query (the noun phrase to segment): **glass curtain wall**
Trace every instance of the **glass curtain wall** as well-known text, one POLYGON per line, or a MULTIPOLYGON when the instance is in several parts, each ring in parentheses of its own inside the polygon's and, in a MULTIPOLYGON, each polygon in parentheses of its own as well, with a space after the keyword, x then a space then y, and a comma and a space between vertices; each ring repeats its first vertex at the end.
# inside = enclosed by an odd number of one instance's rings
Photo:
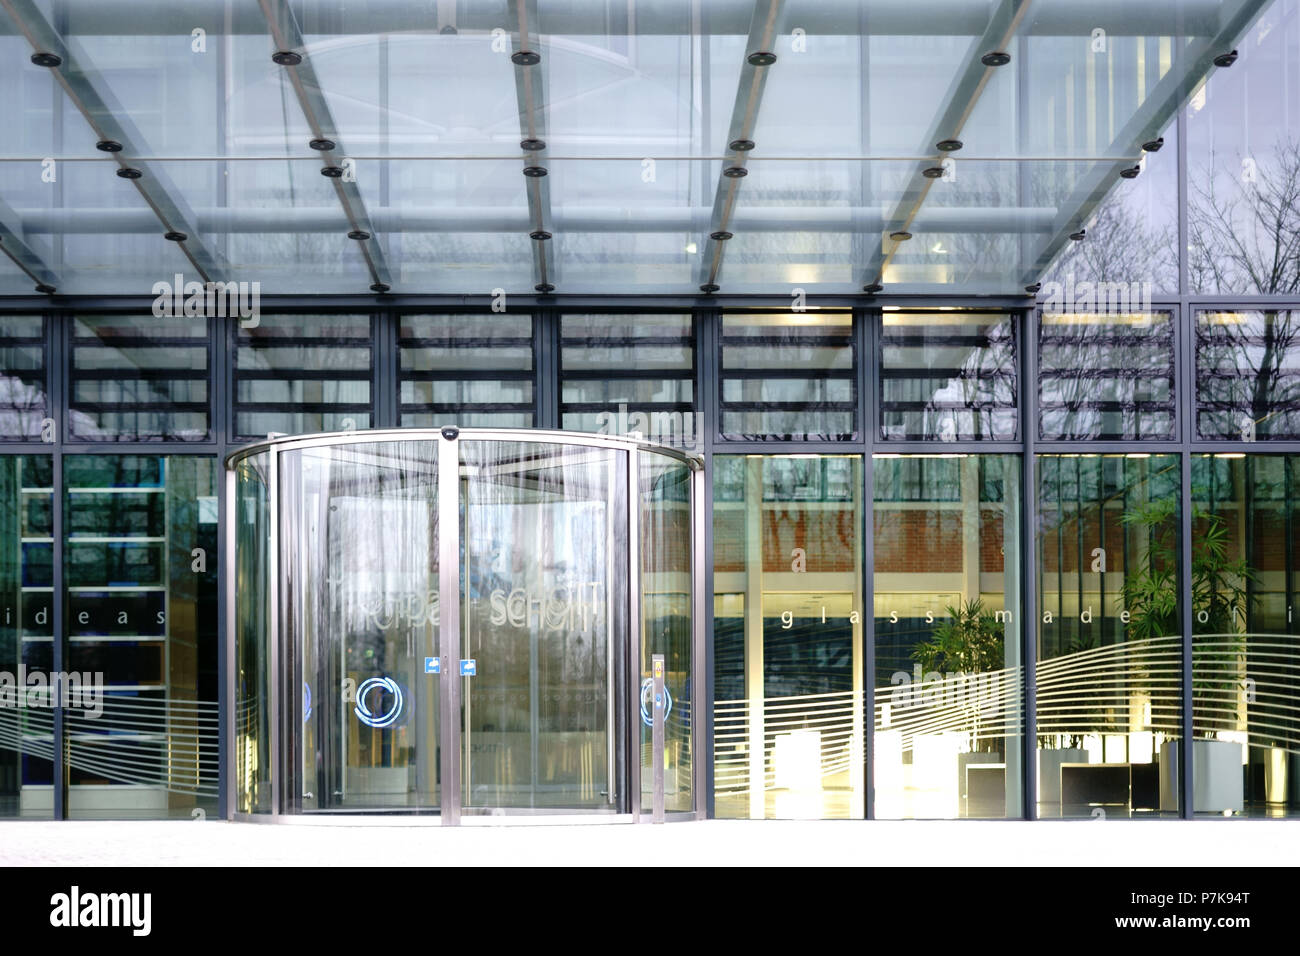
POLYGON ((861 818, 865 813, 863 564, 864 468, 858 455, 723 455, 714 458, 714 536, 715 810, 718 817, 777 818, 861 818))

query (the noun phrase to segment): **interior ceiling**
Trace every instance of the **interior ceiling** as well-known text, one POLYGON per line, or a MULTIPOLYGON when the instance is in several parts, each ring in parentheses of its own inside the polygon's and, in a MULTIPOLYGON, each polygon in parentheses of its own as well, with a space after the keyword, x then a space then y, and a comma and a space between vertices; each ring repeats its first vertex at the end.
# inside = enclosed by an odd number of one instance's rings
POLYGON ((892 293, 1018 294, 1035 281, 1108 193, 1135 182, 1122 178, 1269 0, 737 0, 378 0, 344 4, 335 0, 0 0, 0 251, 0 294, 149 294, 159 282, 257 282, 262 294, 555 292, 559 294, 857 293, 880 286, 892 293))

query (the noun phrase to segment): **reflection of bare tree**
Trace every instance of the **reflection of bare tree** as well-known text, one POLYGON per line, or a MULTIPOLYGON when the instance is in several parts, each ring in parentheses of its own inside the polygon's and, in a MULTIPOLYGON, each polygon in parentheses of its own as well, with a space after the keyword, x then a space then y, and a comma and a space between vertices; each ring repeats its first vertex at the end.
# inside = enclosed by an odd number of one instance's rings
MULTIPOLYGON (((1241 177, 1219 175, 1213 155, 1204 171, 1189 177, 1188 229, 1189 233, 1188 267, 1190 287, 1195 292, 1220 292, 1251 295, 1287 295, 1300 291, 1300 142, 1279 143, 1268 163, 1240 163, 1241 177)), ((1300 435, 1300 382, 1287 357, 1299 343, 1300 322, 1293 311, 1267 309, 1256 313, 1204 314, 1196 326, 1200 398, 1209 415, 1199 424, 1202 437, 1221 436, 1250 439, 1261 433, 1276 438, 1300 435)))
POLYGON ((1063 281, 1072 274, 1076 281, 1137 283, 1148 282, 1156 289, 1176 285, 1177 267, 1177 229, 1170 225, 1152 229, 1142 213, 1127 206, 1125 193, 1112 191, 1100 205, 1087 224, 1085 241, 1068 243, 1045 273, 1042 282, 1063 281))

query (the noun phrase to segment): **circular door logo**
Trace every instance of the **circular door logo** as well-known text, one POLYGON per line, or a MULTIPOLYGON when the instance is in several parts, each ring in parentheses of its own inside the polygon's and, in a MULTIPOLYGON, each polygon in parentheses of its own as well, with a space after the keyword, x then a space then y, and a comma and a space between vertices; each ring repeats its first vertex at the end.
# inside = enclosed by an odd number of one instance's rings
POLYGON ((384 728, 391 726, 401 714, 404 701, 402 692, 397 683, 388 677, 373 677, 364 681, 357 690, 354 713, 361 722, 371 727, 384 728), (391 695, 391 704, 386 711, 372 711, 367 703, 369 695, 375 690, 380 690, 376 700, 382 702, 384 691, 391 695))

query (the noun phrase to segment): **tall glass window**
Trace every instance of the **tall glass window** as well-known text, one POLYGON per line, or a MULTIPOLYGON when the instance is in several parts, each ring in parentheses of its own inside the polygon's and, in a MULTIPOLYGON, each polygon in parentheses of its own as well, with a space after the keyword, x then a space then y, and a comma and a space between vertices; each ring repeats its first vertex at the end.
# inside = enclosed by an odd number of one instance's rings
POLYGON ((67 455, 64 459, 66 669, 103 690, 97 706, 65 709, 69 792, 68 811, 71 818, 189 818, 196 807, 215 814, 218 790, 217 589, 218 554, 216 460, 208 457, 133 455, 67 455))
POLYGON ((715 457, 714 498, 715 811, 718 817, 779 818, 859 818, 864 815, 863 574, 861 527, 864 506, 861 459, 853 456, 746 456, 715 457))
POLYGON ((1130 440, 1175 438, 1175 360, 1172 315, 1163 312, 1103 313, 1044 313, 1040 317, 1038 352, 1039 402, 1039 437, 1045 440, 1130 440))
POLYGON ((1180 466, 1177 455, 1106 455, 1040 455, 1037 465, 1038 628, 1036 686, 1037 706, 1038 813, 1039 817, 1176 815, 1180 809, 1177 740, 1182 735, 1181 706, 1180 466))
POLYGON ((27 675, 39 673, 49 677, 53 668, 53 577, 54 565, 52 459, 49 455, 0 455, 0 670, 11 676, 0 685, 0 817, 53 817, 53 712, 46 692, 27 690, 27 675))
POLYGON ((306 315, 302 316, 263 316, 256 326, 238 329, 234 358, 234 430, 237 438, 264 438, 271 433, 295 434, 372 428, 373 421, 373 398, 371 389, 373 336, 370 316, 349 315, 306 315))
POLYGON ((1199 438, 1240 441, 1300 439, 1300 310, 1265 310, 1257 311, 1206 311, 1196 314, 1196 429, 1199 438))
POLYGON ((880 320, 878 387, 881 437, 887 439, 952 441, 989 439, 1012 440, 1016 437, 1017 382, 1015 326, 1011 316, 952 312, 914 313, 887 310, 880 320))
POLYGON ((39 316, 5 316, 0 322, 0 440, 40 439, 47 412, 44 319, 39 316))
POLYGON ((876 818, 1017 817, 1021 815, 1022 633, 1019 548, 1020 530, 1019 455, 877 455, 874 459, 874 608, 876 677, 873 754, 876 818))
POLYGON ((856 350, 854 346, 852 316, 847 313, 812 313, 723 315, 721 328, 720 431, 723 439, 748 440, 850 440, 857 432, 856 350))
POLYGON ((404 315, 399 317, 400 387, 399 424, 404 427, 438 427, 449 424, 464 427, 532 427, 536 424, 533 319, 531 315, 497 314, 491 315, 404 315))
POLYGON ((1294 816, 1300 813, 1300 621, 1295 606, 1300 573, 1296 563, 1300 548, 1300 456, 1223 454, 1194 456, 1192 471, 1193 501, 1192 582, 1193 622, 1193 730, 1194 812, 1213 815, 1294 816))
POLYGON ((692 315, 567 315, 561 317, 560 417, 563 429, 618 435, 638 433, 645 438, 674 445, 695 447, 699 440, 694 398, 694 336, 692 315))
POLYGON ((72 438, 99 441, 178 440, 203 441, 211 437, 209 384, 211 363, 208 319, 199 317, 100 316, 72 319, 70 378, 69 434, 72 438))

